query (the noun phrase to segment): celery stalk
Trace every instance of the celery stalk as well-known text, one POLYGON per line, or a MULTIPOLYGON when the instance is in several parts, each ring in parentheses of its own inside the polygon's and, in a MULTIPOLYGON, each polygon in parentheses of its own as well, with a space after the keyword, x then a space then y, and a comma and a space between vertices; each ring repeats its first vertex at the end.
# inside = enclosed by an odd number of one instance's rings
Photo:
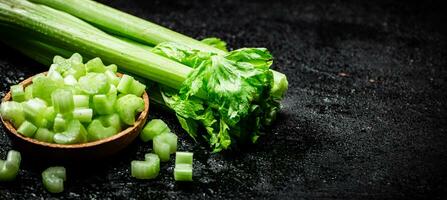
POLYGON ((155 54, 142 48, 116 38, 98 30, 87 23, 72 16, 57 10, 52 9, 43 5, 34 4, 24 0, 11 1, 9 0, 4 0, 0 2, 0 20, 4 23, 30 30, 43 35, 54 44, 59 44, 70 49, 74 48, 82 54, 95 55, 119 65, 125 70, 176 89, 180 88, 183 82, 192 70, 191 68, 155 54))
MULTIPOLYGON (((225 51, 211 46, 199 41, 156 24, 102 4, 91 0, 30 0, 33 2, 43 4, 68 13, 94 24, 100 28, 117 35, 123 36, 133 40, 148 44, 155 45, 165 42, 175 42, 189 47, 195 49, 206 52, 211 52, 222 55, 226 53, 225 51)), ((287 77, 282 73, 272 70, 274 79, 274 83, 271 94, 281 99, 288 87, 287 77)))

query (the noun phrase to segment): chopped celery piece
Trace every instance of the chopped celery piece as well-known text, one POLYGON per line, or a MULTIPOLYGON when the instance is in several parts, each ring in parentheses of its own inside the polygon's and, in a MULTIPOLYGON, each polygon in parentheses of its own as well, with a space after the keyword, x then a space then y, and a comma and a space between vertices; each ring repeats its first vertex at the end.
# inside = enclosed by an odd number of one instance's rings
POLYGON ((138 179, 153 179, 157 177, 159 173, 160 167, 160 160, 154 159, 148 159, 150 160, 140 161, 135 160, 131 162, 131 173, 132 177, 134 177, 138 179))
POLYGON ((38 128, 33 124, 27 121, 24 121, 17 130, 17 132, 27 137, 33 137, 38 128))
POLYGON ((112 98, 108 98, 110 97, 103 94, 99 95, 94 95, 93 98, 93 106, 95 110, 95 113, 102 115, 112 114, 114 111, 114 106, 116 95, 112 98))
POLYGON ((36 126, 41 127, 45 126, 47 122, 46 121, 42 116, 44 113, 46 109, 46 102, 38 98, 34 98, 22 103, 23 110, 25 114, 25 118, 29 121, 36 125, 36 126))
POLYGON ((122 93, 127 94, 129 91, 131 87, 133 82, 134 82, 134 78, 126 74, 122 76, 120 81, 117 87, 117 90, 122 93))
POLYGON ((97 118, 97 119, 101 121, 104 126, 108 127, 110 126, 115 128, 116 130, 121 131, 121 123, 120 118, 118 114, 114 113, 115 114, 101 116, 97 118))
POLYGON ((112 84, 111 83, 109 90, 106 94, 111 101, 115 101, 117 98, 118 91, 117 90, 116 86, 115 86, 112 84))
POLYGON ((80 89, 87 94, 91 95, 98 94, 102 94, 106 93, 109 89, 110 85, 107 80, 107 78, 104 74, 100 73, 97 73, 91 72, 86 75, 80 78, 78 82, 80 89))
POLYGON ((113 73, 117 73, 117 69, 118 69, 117 65, 113 64, 111 64, 106 67, 108 71, 112 71, 113 73))
POLYGON ((73 76, 77 79, 82 76, 85 75, 86 72, 84 64, 82 62, 82 57, 79 53, 74 53, 70 58, 66 59, 60 56, 56 56, 52 59, 54 64, 52 64, 49 70, 49 73, 55 71, 59 73, 63 76, 65 77, 69 75, 73 76))
POLYGON ((50 167, 43 171, 42 174, 42 181, 44 186, 47 190, 48 191, 52 193, 59 193, 63 191, 64 189, 64 182, 66 179, 66 170, 65 168, 60 166, 55 166, 57 167, 50 167))
POLYGON ((74 107, 77 108, 89 108, 89 96, 87 95, 73 95, 74 107))
POLYGON ((177 141, 178 137, 174 133, 168 132, 169 133, 165 133, 155 136, 153 140, 157 142, 158 143, 164 143, 168 144, 170 148, 169 153, 171 154, 176 152, 177 148, 177 141))
POLYGON ((47 77, 54 81, 59 82, 57 83, 62 83, 64 82, 64 78, 58 71, 54 71, 53 69, 53 71, 49 70, 49 73, 48 71, 47 77))
POLYGON ((118 114, 123 122, 128 125, 133 125, 135 122, 135 115, 140 112, 144 110, 144 102, 142 98, 136 96, 131 94, 127 94, 127 95, 121 97, 116 101, 115 105, 115 109, 118 114))
POLYGON ((69 74, 71 75, 67 75, 64 79, 65 86, 66 85, 73 86, 77 84, 77 80, 76 79, 73 75, 69 74))
POLYGON ((170 130, 166 123, 159 119, 153 119, 145 125, 145 126, 140 134, 140 139, 145 142, 146 142, 153 139, 156 136, 166 132, 170 132, 170 130))
POLYGON ((54 132, 51 131, 46 128, 39 128, 35 134, 34 138, 40 141, 44 142, 53 143, 54 132))
POLYGON ((87 123, 92 121, 93 114, 93 110, 89 108, 75 108, 73 112, 73 118, 79 120, 80 122, 84 122, 87 123))
POLYGON ((11 94, 13 101, 20 102, 25 101, 26 99, 24 90, 22 85, 18 84, 19 85, 15 85, 11 86, 11 94))
POLYGON ((63 87, 63 83, 55 81, 45 76, 38 76, 34 78, 33 79, 33 88, 32 93, 34 98, 39 98, 43 100, 49 105, 53 102, 52 101, 51 94, 56 90, 63 87))
POLYGON ((27 85, 29 86, 25 87, 24 91, 25 93, 25 99, 28 100, 33 98, 33 85, 27 85))
POLYGON ((97 57, 87 62, 85 65, 87 72, 93 72, 100 73, 104 73, 107 69, 103 63, 100 58, 97 57))
POLYGON ((156 154, 152 153, 148 153, 146 154, 145 155, 145 159, 146 161, 153 160, 157 161, 159 163, 160 161, 159 156, 156 154))
POLYGON ((137 80, 133 80, 133 81, 130 87, 128 92, 129 94, 133 94, 139 97, 143 94, 146 88, 146 86, 138 81, 137 80))
POLYGON ((113 126, 108 126, 103 124, 102 121, 103 120, 96 119, 92 121, 87 128, 88 136, 87 136, 89 141, 94 141, 109 137, 114 135, 120 131, 115 127, 113 126))
POLYGON ((162 162, 166 162, 169 161, 170 155, 170 145, 160 140, 159 139, 158 141, 156 136, 153 141, 153 150, 159 157, 162 162))
POLYGON ((66 130, 67 126, 67 121, 61 114, 57 114, 54 120, 53 126, 53 130, 56 132, 62 132, 66 130))
POLYGON ((117 76, 116 76, 115 72, 111 71, 112 70, 107 70, 104 74, 106 75, 107 79, 109 82, 111 84, 115 86, 119 86, 118 85, 120 81, 120 78, 117 76))
POLYGON ((9 181, 14 180, 18 173, 20 166, 21 160, 21 156, 20 152, 14 150, 10 150, 7 155, 7 156, 6 160, 1 160, 0 158, 0 181, 9 181))
POLYGON ((53 106, 49 106, 51 107, 47 107, 44 112, 43 117, 50 122, 54 122, 54 118, 55 118, 57 114, 56 111, 55 111, 53 106))
POLYGON ((55 91, 54 91, 51 96, 52 96, 52 104, 56 112, 63 114, 65 114, 73 111, 74 107, 74 104, 73 95, 71 91, 66 89, 59 89, 55 91))
POLYGON ((188 164, 176 164, 174 170, 174 180, 177 181, 192 181, 192 176, 193 172, 192 169, 192 165, 188 164))
POLYGON ((193 161, 193 153, 189 152, 176 152, 176 156, 175 165, 182 164, 188 164, 192 165, 193 161))
POLYGON ((0 111, 1 117, 5 120, 9 120, 16 128, 20 126, 25 120, 25 114, 23 110, 22 104, 21 104, 17 102, 9 101, 7 101, 0 104, 0 111))
POLYGON ((7 162, 3 161, 4 162, 0 162, 0 181, 9 181, 14 180, 18 173, 19 169, 19 167, 18 166, 6 161, 7 162))
POLYGON ((68 125, 67 130, 61 133, 56 133, 53 138, 56 143, 61 144, 71 144, 82 143, 87 141, 87 132, 81 123, 77 120, 71 120, 68 125))
POLYGON ((6 162, 10 162, 18 166, 20 165, 21 160, 21 156, 20 152, 13 150, 9 150, 11 151, 8 151, 6 162))

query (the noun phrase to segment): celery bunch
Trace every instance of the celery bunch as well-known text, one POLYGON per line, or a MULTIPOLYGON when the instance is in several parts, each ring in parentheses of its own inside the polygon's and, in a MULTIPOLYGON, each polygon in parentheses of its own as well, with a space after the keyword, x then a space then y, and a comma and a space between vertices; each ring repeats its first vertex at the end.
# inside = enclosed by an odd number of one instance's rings
POLYGON ((201 137, 206 139, 215 152, 230 148, 232 144, 249 141, 255 142, 264 129, 273 121, 280 106, 279 102, 288 88, 286 75, 268 69, 272 63, 272 55, 265 48, 244 48, 228 52, 225 43, 215 38, 198 41, 160 26, 89 0, 32 0, 35 4, 25 0, 0 0, 0 34, 7 36, 12 30, 20 34, 12 39, 4 39, 9 44, 41 62, 45 62, 59 50, 63 55, 76 52, 86 57, 99 57, 107 63, 114 63, 119 66, 119 70, 131 73, 158 83, 161 90, 161 96, 168 107, 175 111, 181 125, 193 138, 201 137), (144 45, 153 45, 155 48, 148 48, 144 45))

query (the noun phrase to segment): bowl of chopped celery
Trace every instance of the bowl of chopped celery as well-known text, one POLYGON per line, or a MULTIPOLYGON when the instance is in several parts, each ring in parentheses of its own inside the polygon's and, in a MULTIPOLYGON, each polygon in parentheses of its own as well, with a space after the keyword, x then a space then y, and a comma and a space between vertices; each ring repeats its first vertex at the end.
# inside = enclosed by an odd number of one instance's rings
POLYGON ((147 119, 149 107, 149 99, 145 89, 145 85, 136 80, 131 76, 118 73, 116 65, 105 66, 99 58, 92 59, 84 64, 79 54, 74 54, 69 58, 55 57, 49 71, 28 78, 19 84, 11 86, 11 90, 6 94, 0 106, 0 116, 5 128, 9 130, 12 141, 22 151, 41 157, 48 157, 66 160, 76 160, 95 159, 113 155, 127 146, 138 136, 147 119))

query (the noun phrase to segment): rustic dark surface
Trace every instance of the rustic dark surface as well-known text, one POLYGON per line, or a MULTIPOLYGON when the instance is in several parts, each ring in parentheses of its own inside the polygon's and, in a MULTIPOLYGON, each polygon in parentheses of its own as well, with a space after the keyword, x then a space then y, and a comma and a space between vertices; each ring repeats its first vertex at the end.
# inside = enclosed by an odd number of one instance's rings
MULTIPOLYGON (((167 121, 180 138, 180 150, 194 151, 194 182, 189 184, 176 184, 172 176, 173 162, 162 164, 160 177, 153 181, 139 181, 131 178, 129 168, 130 160, 143 158, 144 153, 151 151, 151 145, 136 141, 126 150, 116 157, 96 163, 78 163, 70 166, 65 192, 59 195, 51 195, 44 190, 40 181, 40 174, 43 168, 56 163, 24 156, 22 168, 16 181, 9 183, 0 183, 0 199, 40 199, 44 198, 91 199, 187 198, 196 199, 262 198, 287 199, 299 198, 380 199, 440 199, 445 196, 446 182, 447 87, 447 38, 445 9, 440 4, 430 1, 416 3, 405 1, 314 1, 309 0, 292 3, 284 1, 247 1, 240 3, 235 0, 219 1, 149 1, 106 1, 113 6, 197 38, 216 36, 228 41, 231 47, 260 46, 267 47, 276 56, 274 68, 288 75, 290 89, 283 103, 284 108, 269 134, 243 152, 219 154, 209 154, 207 149, 195 143, 182 131, 172 115, 153 109, 150 115, 167 121)), ((3 96, 9 86, 46 68, 2 44, 0 58, 0 91, 3 96)), ((0 154, 3 158, 8 150, 12 148, 5 129, 0 128, 0 154)))

